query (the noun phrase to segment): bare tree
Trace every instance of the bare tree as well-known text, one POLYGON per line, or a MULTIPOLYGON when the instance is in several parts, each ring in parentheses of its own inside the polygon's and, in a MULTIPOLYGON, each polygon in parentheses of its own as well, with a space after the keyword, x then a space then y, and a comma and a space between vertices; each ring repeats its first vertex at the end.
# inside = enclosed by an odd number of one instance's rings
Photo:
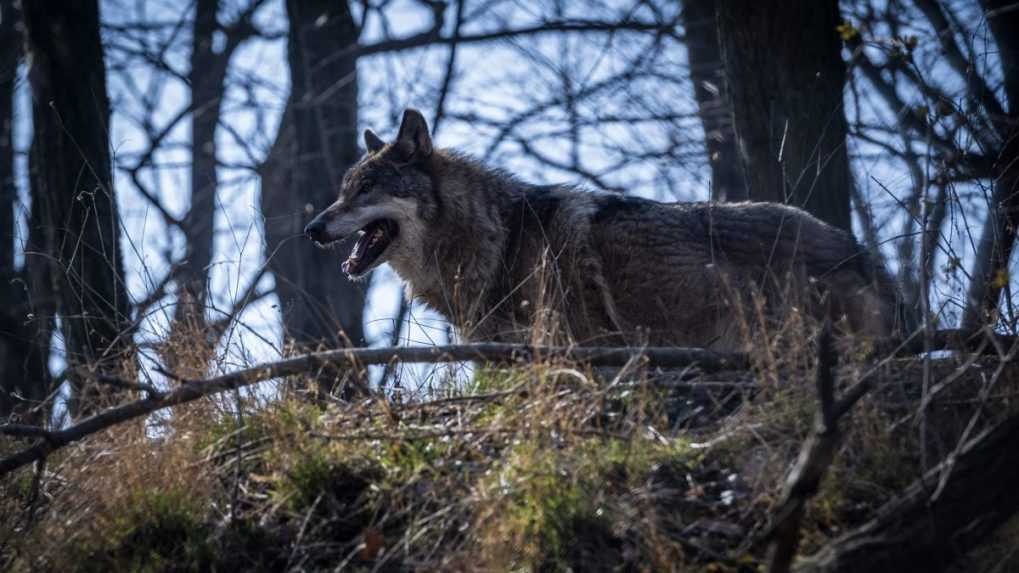
POLYGON ((53 295, 39 288, 41 282, 30 277, 30 270, 41 270, 38 257, 18 268, 16 264, 17 243, 16 230, 19 200, 15 177, 14 100, 21 50, 21 39, 17 25, 17 14, 12 0, 2 0, 0 4, 0 297, 5 303, 0 310, 0 416, 14 416, 31 419, 39 419, 28 412, 41 402, 50 389, 47 363, 50 331, 52 327, 52 309, 44 308, 53 295))
POLYGON ((850 230, 850 193, 852 182, 846 145, 847 126, 842 103, 847 68, 841 57, 841 43, 837 30, 841 20, 837 0, 801 0, 792 2, 770 3, 727 0, 718 4, 720 38, 739 143, 750 199, 793 204, 838 227, 850 230))
POLYGON ((899 219, 902 223, 897 236, 900 273, 907 299, 919 309, 924 291, 941 292, 940 301, 933 309, 934 318, 957 320, 970 331, 987 323, 1014 330, 1017 318, 1011 303, 1009 261, 1014 240, 1015 186, 1015 78, 1015 38, 1009 31, 1016 26, 1016 16, 1007 3, 952 2, 943 0, 915 0, 901 3, 852 2, 845 4, 850 20, 841 28, 853 52, 851 93, 855 106, 851 126, 854 140, 896 162, 911 175, 910 192, 897 196, 892 190, 882 189, 892 208, 875 207, 874 212, 883 212, 875 226, 899 219), (976 223, 987 213, 983 227, 976 223))
MULTIPOLYGON (((218 167, 216 133, 220 125, 228 69, 231 58, 239 46, 257 32, 250 20, 264 1, 254 0, 245 6, 238 17, 229 25, 220 24, 218 15, 222 7, 219 0, 197 0, 193 25, 188 83, 190 87, 191 151, 190 175, 191 183, 191 201, 187 214, 180 223, 186 242, 186 252, 183 260, 178 263, 178 301, 175 317, 177 328, 187 324, 184 336, 205 331, 209 276, 214 254, 214 229, 218 183, 218 167), (225 43, 220 49, 215 46, 216 34, 223 34, 225 43)), ((219 337, 211 336, 207 342, 213 347, 219 337)))
POLYGON ((33 140, 31 152, 32 206, 32 232, 42 232, 41 252, 28 251, 28 258, 43 257, 49 264, 51 293, 56 295, 68 365, 68 377, 74 389, 72 413, 86 413, 104 400, 99 386, 88 386, 89 372, 112 373, 131 363, 132 349, 130 307, 124 283, 118 212, 112 181, 108 131, 110 110, 106 89, 106 73, 100 40, 98 2, 94 0, 70 3, 55 0, 23 3, 23 11, 32 63, 29 75, 33 98, 33 140))
POLYGON ((15 211, 18 199, 14 173, 14 94, 20 56, 20 38, 15 25, 13 0, 3 0, 0 4, 0 206, 0 246, 0 269, 5 273, 13 272, 15 261, 15 211))
MULTIPOLYGON (((988 0, 983 3, 989 27, 996 42, 1004 80, 1004 90, 1008 113, 1000 106, 992 107, 992 124, 1000 138, 1002 144, 993 156, 993 191, 988 203, 988 217, 980 236, 973 267, 967 305, 963 320, 963 326, 974 330, 984 324, 996 322, 1001 296, 1010 283, 1009 268, 1019 226, 1019 33, 1019 12, 1013 2, 1002 0, 988 0)), ((978 97, 983 97, 995 102, 989 88, 976 87, 978 97)), ((936 5, 937 0, 925 0, 936 5)), ((951 33, 948 29, 938 33, 951 33)))
POLYGON ((267 260, 276 280, 276 291, 281 304, 285 333, 300 347, 306 349, 321 346, 364 345, 363 323, 364 288, 354 284, 342 274, 335 252, 311 248, 303 239, 303 228, 312 212, 334 202, 343 175, 361 154, 358 144, 358 90, 356 56, 335 57, 357 44, 360 32, 348 3, 319 0, 288 0, 286 5, 289 18, 288 58, 291 78, 291 90, 276 141, 262 170, 261 208, 265 223, 267 260))

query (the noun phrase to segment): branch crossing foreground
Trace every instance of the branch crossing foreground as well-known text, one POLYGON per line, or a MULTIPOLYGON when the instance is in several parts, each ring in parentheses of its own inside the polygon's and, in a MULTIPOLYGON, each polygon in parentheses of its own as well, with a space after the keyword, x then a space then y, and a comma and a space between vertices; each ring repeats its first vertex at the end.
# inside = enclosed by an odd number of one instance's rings
POLYGON ((546 347, 512 344, 484 343, 482 344, 392 348, 351 348, 307 354, 201 380, 183 380, 179 386, 166 393, 145 390, 149 396, 96 414, 64 429, 55 431, 17 424, 0 425, 0 434, 23 438, 32 437, 41 438, 37 443, 0 461, 0 477, 33 462, 41 460, 54 451, 117 424, 208 396, 280 377, 315 371, 324 368, 360 368, 367 365, 397 363, 443 363, 473 361, 485 363, 525 363, 544 360, 578 362, 597 367, 621 367, 637 357, 646 366, 668 368, 696 367, 703 371, 747 368, 749 361, 746 355, 719 353, 697 348, 651 347, 546 347))
MULTIPOLYGON (((596 367, 621 367, 639 358, 646 367, 673 368, 695 367, 704 372, 745 369, 749 367, 749 356, 739 353, 721 353, 699 348, 661 347, 559 347, 495 343, 392 348, 348 348, 302 355, 200 380, 185 380, 168 373, 183 383, 171 391, 162 393, 147 385, 122 383, 145 392, 147 397, 108 409, 61 430, 54 430, 18 424, 0 424, 0 435, 39 439, 35 444, 0 460, 0 477, 47 456, 56 450, 120 423, 147 415, 153 412, 193 401, 204 397, 281 377, 309 372, 324 368, 359 368, 369 365, 401 363, 445 363, 475 361, 483 363, 520 364, 538 361, 560 361, 581 363, 596 367)), ((955 329, 936 332, 929 350, 956 349, 986 350, 988 339, 998 344, 1015 342, 1009 337, 968 335, 955 329)), ((921 352, 923 341, 916 334, 904 340, 890 339, 875 341, 875 355, 898 355, 921 352)))

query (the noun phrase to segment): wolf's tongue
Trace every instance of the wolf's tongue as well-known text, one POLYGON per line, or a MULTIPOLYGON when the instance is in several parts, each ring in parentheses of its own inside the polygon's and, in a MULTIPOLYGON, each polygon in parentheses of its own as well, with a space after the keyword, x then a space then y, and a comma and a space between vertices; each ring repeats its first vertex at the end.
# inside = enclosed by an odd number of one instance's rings
POLYGON ((351 274, 356 273, 362 258, 368 249, 372 241, 372 233, 367 232, 363 232, 355 244, 349 256, 342 265, 342 270, 346 273, 351 274))
POLYGON ((371 223, 364 227, 347 260, 343 263, 342 268, 345 273, 352 276, 360 275, 373 265, 386 250, 398 232, 396 224, 389 220, 382 219, 371 223))

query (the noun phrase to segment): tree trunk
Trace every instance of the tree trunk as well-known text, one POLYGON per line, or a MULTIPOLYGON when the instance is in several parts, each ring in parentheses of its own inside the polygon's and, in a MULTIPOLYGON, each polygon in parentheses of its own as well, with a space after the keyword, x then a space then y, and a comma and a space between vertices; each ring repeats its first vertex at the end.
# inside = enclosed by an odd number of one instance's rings
POLYGON ((50 322, 51 312, 40 312, 32 307, 35 297, 30 294, 33 283, 29 278, 27 268, 21 269, 16 268, 16 236, 18 194, 14 172, 14 96, 17 71, 21 53, 21 39, 15 24, 17 15, 12 0, 0 0, 0 300, 5 301, 0 310, 0 417, 7 419, 13 416, 22 421, 38 422, 41 416, 27 416, 28 411, 47 395, 49 380, 46 360, 48 353, 48 327, 40 340, 35 337, 37 328, 50 322))
MULTIPOLYGON (((364 344, 363 327, 364 288, 349 281, 340 270, 341 255, 337 251, 317 249, 301 237, 304 226, 311 215, 334 201, 344 173, 359 157, 357 122, 357 71, 355 58, 336 58, 323 65, 327 58, 357 42, 359 33, 347 3, 322 0, 288 0, 287 6, 290 22, 288 52, 292 88, 277 139, 263 169, 261 206, 265 221, 268 264, 276 279, 276 291, 280 299, 286 336, 302 350, 324 345, 328 347, 364 344)), ((328 382, 325 389, 331 391, 336 384, 328 382)))
POLYGON ((1016 240, 1017 227, 1019 223, 1019 33, 1019 11, 1015 10, 1011 0, 986 0, 983 4, 986 11, 994 15, 988 18, 988 24, 998 45, 1008 107, 1004 145, 995 162, 996 176, 988 209, 988 216, 980 237, 972 271, 967 304, 962 323, 963 328, 974 330, 985 324, 996 323, 1001 294, 1010 281, 1009 264, 1016 240))
POLYGON ((745 201, 748 196, 736 143, 736 137, 729 100, 727 81, 722 65, 715 5, 714 0, 685 0, 683 12, 689 68, 705 136, 705 146, 711 171, 711 199, 717 201, 745 201))
POLYGON ((50 274, 49 287, 57 300, 68 365, 68 377, 74 387, 71 414, 84 414, 114 399, 100 386, 86 384, 92 372, 119 373, 133 365, 129 301, 125 291, 122 257, 119 246, 119 219, 112 181, 108 135, 110 114, 102 47, 100 40, 98 0, 35 0, 21 3, 31 55, 30 81, 33 95, 32 192, 32 234, 38 234, 50 274))
POLYGON ((15 256, 15 211, 18 199, 14 176, 14 93, 20 49, 20 43, 15 25, 13 0, 0 0, 0 273, 7 273, 14 270, 15 256))
POLYGON ((847 125, 843 108, 843 89, 847 69, 841 57, 841 44, 836 28, 841 24, 837 0, 794 0, 786 2, 759 2, 747 0, 725 0, 717 4, 722 55, 728 82, 740 152, 750 200, 783 202, 802 207, 822 220, 850 231, 850 171, 846 147, 847 125))
MULTIPOLYGON (((179 343, 189 339, 204 346, 206 334, 205 330, 208 277, 214 249, 214 236, 215 202, 218 184, 217 175, 215 133, 219 121, 225 76, 228 63, 223 55, 213 51, 213 37, 218 27, 218 0, 198 0, 196 4, 189 78, 190 82, 192 111, 191 116, 191 203, 182 225, 186 243, 186 258, 181 264, 174 329, 171 337, 179 343)), ((170 368, 175 370, 183 367, 179 364, 169 364, 170 368)), ((208 348, 198 355, 204 356, 208 348)), ((202 365, 194 365, 200 370, 202 365)))

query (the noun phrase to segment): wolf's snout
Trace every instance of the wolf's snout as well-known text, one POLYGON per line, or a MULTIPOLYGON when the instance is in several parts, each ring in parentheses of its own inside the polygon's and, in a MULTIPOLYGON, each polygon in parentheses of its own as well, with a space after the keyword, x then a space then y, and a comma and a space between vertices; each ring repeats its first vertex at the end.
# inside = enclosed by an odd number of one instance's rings
POLYGON ((305 235, 317 243, 329 243, 326 231, 326 222, 322 220, 321 216, 318 216, 309 223, 304 229, 305 235))

